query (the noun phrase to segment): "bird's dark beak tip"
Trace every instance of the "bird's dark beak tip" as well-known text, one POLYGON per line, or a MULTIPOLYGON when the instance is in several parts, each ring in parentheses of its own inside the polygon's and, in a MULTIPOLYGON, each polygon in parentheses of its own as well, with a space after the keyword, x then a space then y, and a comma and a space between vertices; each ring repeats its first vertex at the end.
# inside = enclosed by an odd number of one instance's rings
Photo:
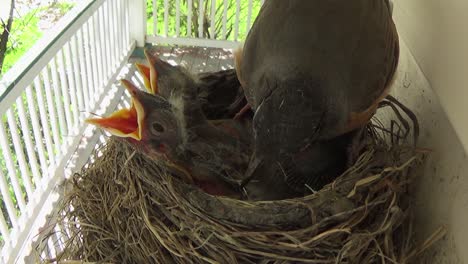
POLYGON ((154 65, 154 64, 159 62, 160 61, 159 57, 151 53, 149 49, 145 48, 144 50, 144 54, 147 60, 150 65, 154 65))
POLYGON ((134 96, 138 93, 139 89, 130 81, 126 79, 122 79, 121 82, 122 84, 131 95, 134 96))

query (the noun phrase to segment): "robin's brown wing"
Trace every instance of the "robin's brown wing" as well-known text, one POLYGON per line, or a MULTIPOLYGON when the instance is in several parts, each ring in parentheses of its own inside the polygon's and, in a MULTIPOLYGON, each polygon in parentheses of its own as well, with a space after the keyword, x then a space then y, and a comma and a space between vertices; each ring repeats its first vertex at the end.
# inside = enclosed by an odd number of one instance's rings
POLYGON ((357 103, 351 106, 353 109, 349 115, 348 122, 342 133, 348 132, 363 126, 368 123, 371 118, 374 114, 379 104, 389 93, 395 77, 400 55, 399 40, 398 34, 394 23, 391 18, 390 6, 388 1, 382 1, 382 6, 374 6, 375 12, 369 14, 371 20, 382 25, 380 34, 372 41, 367 41, 370 34, 378 34, 366 27, 362 28, 368 31, 364 33, 361 41, 362 45, 357 48, 354 55, 356 62, 352 72, 352 84, 360 88, 354 96, 353 101, 357 103), (366 95, 366 91, 370 94, 359 101, 356 96, 366 95), (375 56, 369 56, 369 50, 374 50, 375 56))

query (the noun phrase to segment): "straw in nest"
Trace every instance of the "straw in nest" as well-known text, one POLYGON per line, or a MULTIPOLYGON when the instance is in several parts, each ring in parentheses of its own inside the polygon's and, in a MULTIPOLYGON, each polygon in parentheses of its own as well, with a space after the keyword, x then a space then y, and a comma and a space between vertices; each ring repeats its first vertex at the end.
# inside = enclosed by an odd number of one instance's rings
MULTIPOLYGON (((333 182, 322 189, 305 197, 281 201, 252 202, 212 196, 165 173, 164 164, 158 164, 137 153, 125 144, 112 138, 98 149, 95 160, 68 181, 68 190, 59 212, 58 225, 64 226, 68 239, 64 250, 52 260, 78 260, 117 263, 407 263, 443 234, 441 230, 417 248, 411 238, 411 209, 408 200, 408 186, 414 175, 414 171, 423 160, 425 153, 411 146, 401 143, 401 138, 408 135, 408 130, 404 135, 384 128, 375 123, 368 125, 367 147, 355 164, 333 182)), ((396 108, 395 102, 385 101, 381 106, 392 106, 402 127, 407 127, 408 123, 396 108)))

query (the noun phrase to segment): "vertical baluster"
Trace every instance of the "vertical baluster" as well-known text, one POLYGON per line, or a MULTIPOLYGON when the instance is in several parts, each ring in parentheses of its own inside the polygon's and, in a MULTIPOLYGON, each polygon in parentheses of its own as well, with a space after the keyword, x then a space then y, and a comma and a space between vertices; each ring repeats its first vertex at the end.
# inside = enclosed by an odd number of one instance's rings
POLYGON ((0 172, 0 191, 2 195, 2 198, 5 204, 8 214, 9 219, 14 229, 18 227, 18 219, 16 210, 9 191, 9 184, 8 184, 5 176, 2 171, 1 169, 0 172))
POLYGON ((72 128, 73 120, 71 112, 70 103, 70 95, 67 78, 65 67, 63 60, 63 52, 65 48, 66 50, 66 46, 65 46, 56 54, 58 64, 60 81, 61 93, 64 101, 60 100, 60 107, 64 106, 63 107, 65 115, 66 126, 67 128, 67 132, 63 134, 63 135, 66 140, 63 141, 69 142, 70 136, 68 133, 72 128))
POLYGON ((190 37, 191 37, 192 33, 192 9, 193 5, 192 0, 188 0, 188 4, 187 19, 187 36, 190 37))
POLYGON ((198 21, 199 25, 198 30, 198 36, 199 38, 203 38, 203 32, 204 14, 204 3, 203 5, 204 0, 199 0, 199 14, 198 21))
POLYGON ((111 37, 113 33, 113 31, 110 17, 109 4, 107 0, 102 6, 102 21, 103 31, 101 36, 103 43, 103 47, 104 45, 102 62, 106 65, 107 72, 105 82, 106 86, 111 77, 114 73, 113 60, 112 53, 115 46, 111 37))
POLYGON ((106 53, 105 52, 107 66, 108 70, 108 76, 112 76, 112 69, 113 71, 111 53, 112 48, 111 44, 112 42, 110 38, 111 34, 111 29, 109 15, 110 17, 109 10, 109 5, 108 1, 105 1, 102 6, 103 10, 103 16, 105 29, 104 33, 105 37, 106 53))
POLYGON ((88 20, 89 36, 89 47, 90 51, 92 68, 93 74, 93 81, 94 99, 93 99, 95 103, 98 103, 97 100, 99 97, 99 91, 101 88, 98 73, 97 57, 96 53, 95 36, 94 31, 95 33, 95 26, 92 17, 88 20))
POLYGON ((99 61, 101 65, 103 74, 102 78, 102 80, 106 84, 110 76, 109 70, 110 72, 109 66, 106 61, 106 29, 104 20, 106 19, 104 16, 104 6, 101 6, 97 12, 97 14, 99 22, 99 32, 101 40, 100 44, 101 50, 100 49, 101 57, 99 61))
POLYGON ((169 24, 168 26, 169 20, 169 9, 168 0, 164 0, 164 24, 165 32, 165 36, 169 36, 169 24))
POLYGON ((43 250, 42 250, 41 254, 41 258, 44 259, 51 259, 53 258, 51 254, 50 253, 49 247, 48 246, 43 250))
POLYGON ((123 22, 122 22, 124 17, 123 12, 123 1, 117 1, 117 28, 119 33, 118 34, 119 37, 117 38, 119 46, 119 61, 121 60, 120 57, 122 57, 123 52, 126 50, 122 40, 123 40, 125 33, 124 27, 123 26, 123 22))
POLYGON ((102 59, 101 38, 100 23, 99 25, 98 9, 90 19, 93 19, 94 23, 94 31, 93 29, 94 35, 94 44, 96 55, 96 62, 98 77, 98 88, 100 92, 104 90, 105 84, 103 64, 101 63, 102 59))
POLYGON ((125 29, 126 25, 125 27, 125 3, 126 1, 124 0, 123 2, 119 2, 120 4, 120 27, 122 30, 122 35, 120 39, 121 44, 124 52, 128 52, 127 51, 128 46, 126 42, 127 32, 125 29))
MULTIPOLYGON (((10 108, 7 112, 7 118, 8 126, 10 130, 11 138, 13 142, 13 147, 15 151, 16 159, 17 165, 18 163, 20 175, 18 180, 23 180, 24 188, 28 197, 32 197, 33 189, 29 175, 28 165, 26 163, 26 159, 24 156, 23 147, 22 147, 20 138, 18 134, 18 129, 15 118, 13 115, 13 110, 10 108)), ((13 171, 10 171, 10 175, 12 172, 16 172, 15 168, 16 164, 12 163, 13 171)), ((24 132, 29 134, 29 130, 24 132)), ((21 96, 19 99, 21 100, 21 96)))
POLYGON ((119 15, 118 11, 117 4, 118 1, 114 1, 110 2, 112 3, 113 20, 114 29, 113 33, 113 39, 115 43, 114 57, 115 63, 114 61, 115 67, 114 72, 117 68, 119 64, 120 66, 120 59, 122 52, 122 50, 120 44, 121 32, 119 26, 119 15))
MULTIPOLYGON (((24 187, 26 191, 27 197, 31 197, 33 192, 33 188, 30 177, 30 174, 21 142, 19 135, 16 121, 11 107, 7 112, 7 121, 9 128, 18 165, 20 174, 18 179, 23 181, 24 187)), ((23 136, 29 134, 29 130, 25 130, 23 136)), ((19 97, 16 102, 20 101, 22 104, 22 97, 19 97)))
POLYGON ((215 29, 215 25, 216 5, 216 0, 211 0, 211 13, 210 11, 211 19, 211 39, 215 39, 216 38, 215 33, 216 35, 215 29))
POLYGON ((96 76, 96 72, 94 69, 95 66, 93 57, 94 57, 93 47, 92 40, 92 29, 91 22, 89 19, 84 25, 85 33, 84 37, 85 43, 85 53, 87 57, 87 69, 89 69, 88 75, 89 81, 88 79, 89 85, 89 94, 92 107, 93 109, 97 101, 96 100, 97 88, 96 83, 97 79, 96 76))
POLYGON ((57 224, 54 229, 54 234, 55 238, 54 245, 57 252, 58 253, 63 252, 63 251, 65 247, 66 239, 64 236, 64 235, 60 229, 60 228, 59 224, 57 224))
POLYGON ((223 33, 222 38, 223 40, 227 39, 227 18, 228 4, 228 0, 224 0, 223 3, 223 14, 222 27, 222 31, 223 33))
MULTIPOLYGON (((44 140, 41 133, 41 128, 39 122, 39 118, 37 114, 36 109, 35 101, 32 94, 31 88, 29 85, 26 89, 26 93, 28 110, 29 115, 31 119, 33 130, 35 145, 37 148, 37 153, 39 157, 39 161, 41 166, 41 171, 44 176, 47 172, 47 166, 46 155, 45 157, 46 152, 44 146, 44 140)), ((40 173, 35 171, 38 169, 34 168, 38 165, 32 164, 33 174, 36 184, 36 188, 40 181, 40 173)), ((48 134, 49 128, 48 126, 42 128, 45 132, 46 130, 50 141, 51 142, 50 135, 48 134)), ((22 131, 27 131, 25 126, 22 131)), ((32 148, 32 152, 34 153, 34 148, 32 148)), ((23 110, 19 108, 19 111, 23 111, 23 110)), ((27 143, 27 145, 32 144, 32 143, 27 143)), ((49 148, 51 148, 51 143, 49 148)), ((41 99, 42 101, 42 94, 41 99)), ((39 97, 39 95, 36 96, 39 97)), ((39 98, 38 101, 39 104, 39 98)))
POLYGON ((120 54, 122 51, 120 47, 119 41, 120 37, 120 30, 118 24, 117 1, 112 1, 112 11, 114 15, 112 18, 113 18, 114 26, 114 32, 115 52, 115 57, 114 55, 115 63, 115 69, 116 71, 118 66, 119 68, 120 60, 120 54))
POLYGON ((153 33, 154 35, 158 35, 158 5, 157 0, 153 0, 153 33))
MULTIPOLYGON (((42 128, 46 145, 47 152, 50 165, 55 166, 56 163, 55 158, 55 154, 53 146, 53 138, 55 141, 55 134, 58 130, 55 125, 56 125, 55 113, 50 114, 50 120, 48 119, 48 115, 45 108, 46 102, 44 99, 42 85, 41 81, 39 76, 35 78, 34 83, 37 99, 42 128), (52 135, 51 137, 49 123, 52 128, 52 135)), ((47 71, 47 66, 43 71, 44 83, 48 81, 48 79, 44 74, 45 71, 47 71)), ((47 167, 43 169, 43 177, 48 175, 47 167)), ((31 99, 30 105, 32 105, 33 100, 31 99)), ((50 103, 46 104, 50 107, 50 103)), ((47 98, 47 91, 46 96, 47 98)))
POLYGON ((238 41, 239 33, 240 14, 240 0, 236 0, 236 11, 235 15, 234 32, 234 40, 237 41, 238 41))
POLYGON ((251 24, 252 8, 252 0, 249 0, 248 3, 248 12, 247 16, 246 31, 246 36, 248 32, 249 32, 251 24))
POLYGON ((53 242, 53 238, 54 236, 47 238, 48 249, 49 249, 48 255, 49 253, 49 259, 51 259, 56 256, 57 256, 57 253, 53 242))
MULTIPOLYGON (((25 208, 25 200, 23 194, 16 172, 11 152, 9 147, 9 143, 7 141, 8 138, 4 126, 3 121, 0 121, 0 146, 3 152, 3 157, 6 163, 7 169, 15 195, 17 203, 21 211, 24 212, 25 208)), ((10 108, 7 113, 11 111, 10 108)))
POLYGON ((85 45, 83 37, 83 27, 77 32, 78 40, 77 47, 79 59, 79 63, 81 76, 81 80, 84 104, 84 110, 88 112, 91 108, 90 104, 89 85, 89 78, 88 76, 89 70, 87 66, 87 62, 85 49, 85 45))
MULTIPOLYGON (((8 244, 10 241, 10 235, 9 228, 3 214, 3 212, 0 212, 0 234, 3 238, 3 242, 4 240, 5 244, 8 244)), ((1 175, 0 177, 2 177, 1 175)))
POLYGON ((117 60, 116 60, 115 56, 115 52, 117 48, 117 43, 115 43, 115 24, 114 20, 115 16, 114 11, 114 6, 112 3, 115 1, 107 1, 109 4, 109 21, 110 25, 109 38, 110 39, 112 44, 111 55, 111 62, 112 72, 114 72, 115 68, 115 64, 117 60))
POLYGON ((56 217, 61 217, 59 218, 63 220, 59 222, 61 223, 58 223, 58 228, 60 232, 65 239, 65 241, 66 241, 72 238, 72 236, 70 232, 69 223, 69 222, 68 218, 64 217, 63 214, 59 216, 56 217))
POLYGON ((101 36, 99 20, 98 13, 98 9, 89 19, 92 23, 92 46, 95 57, 94 59, 96 75, 97 76, 96 89, 99 92, 95 95, 99 98, 99 96, 105 87, 104 72, 103 65, 100 63, 102 55, 101 50, 102 52, 101 45, 101 40, 102 36, 101 36))
MULTIPOLYGON (((50 63, 52 78, 53 83, 53 87, 55 102, 58 115, 58 119, 60 128, 60 138, 61 140, 64 135, 68 135, 68 132, 67 127, 65 121, 65 116, 62 101, 62 96, 60 91, 60 87, 58 75, 59 74, 57 68, 55 60, 55 56, 51 61, 50 63)), ((59 142, 59 147, 60 145, 60 140, 59 142)))
MULTIPOLYGON (((77 110, 79 118, 81 116, 80 111, 83 111, 85 108, 83 94, 82 78, 82 74, 80 70, 80 62, 81 58, 78 57, 77 44, 77 36, 78 32, 73 37, 71 41, 71 57, 72 55, 71 61, 73 68, 73 69, 76 91, 78 107, 77 110)), ((78 124, 80 123, 80 119, 78 119, 78 124)))
POLYGON ((69 91, 71 103, 71 109, 73 117, 72 129, 73 129, 76 134, 77 130, 79 121, 78 105, 77 98, 77 94, 80 92, 77 92, 77 88, 75 85, 75 76, 78 72, 73 70, 72 66, 71 53, 70 55, 71 42, 68 42, 64 47, 65 62, 66 66, 67 75, 69 82, 69 91))
MULTIPOLYGON (((125 0, 125 21, 126 39, 126 47, 128 47, 129 46, 131 41, 130 37, 130 33, 129 24, 130 26, 129 17, 129 1, 131 0, 125 0)), ((157 17, 155 17, 155 20, 157 24, 157 17)), ((156 31, 156 28, 155 29, 156 31)))
POLYGON ((125 47, 122 44, 123 33, 122 24, 122 1, 118 1, 114 4, 116 5, 117 15, 115 16, 117 27, 117 43, 118 51, 117 56, 118 54, 117 60, 118 58, 118 63, 120 66, 120 61, 123 54, 124 50, 125 47))
POLYGON ((179 37, 180 35, 180 0, 176 0, 176 37, 179 37))
MULTIPOLYGON (((117 25, 117 44, 119 52, 118 54, 119 56, 118 58, 120 63, 122 55, 125 49, 125 46, 124 46, 122 41, 125 33, 124 34, 123 23, 122 24, 123 17, 122 8, 123 2, 121 1, 117 1, 116 6, 117 13, 116 17, 117 25)), ((149 34, 144 33, 147 35, 149 34)))
POLYGON ((115 44, 112 38, 113 34, 113 25, 111 17, 113 16, 110 4, 110 1, 106 1, 106 8, 107 14, 106 19, 108 23, 108 32, 107 37, 109 41, 110 45, 110 48, 108 52, 109 64, 111 70, 111 74, 114 70, 114 60, 113 56, 115 49, 115 44))
POLYGON ((88 94, 89 106, 88 110, 90 110, 94 108, 95 104, 94 97, 95 93, 94 88, 95 90, 93 79, 93 73, 92 62, 90 56, 91 56, 90 45, 88 29, 88 25, 84 23, 83 28, 83 33, 84 47, 85 47, 84 51, 86 66, 87 77, 86 80, 88 84, 88 94))
POLYGON ((60 154, 61 149, 60 151, 59 126, 53 103, 54 102, 50 85, 50 79, 47 65, 42 71, 44 82, 43 82, 45 90, 49 116, 49 120, 48 121, 45 115, 45 120, 43 120, 43 126, 49 122, 50 122, 52 130, 52 136, 54 143, 54 152, 50 153, 49 159, 54 161, 53 163, 54 165, 56 162, 55 157, 60 154))

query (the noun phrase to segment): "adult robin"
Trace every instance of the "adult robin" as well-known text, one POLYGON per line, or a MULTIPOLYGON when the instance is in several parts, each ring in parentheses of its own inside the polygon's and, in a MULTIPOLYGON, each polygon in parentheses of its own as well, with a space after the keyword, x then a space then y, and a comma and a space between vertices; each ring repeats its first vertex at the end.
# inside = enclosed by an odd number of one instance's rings
POLYGON ((98 126, 118 137, 122 138, 148 157, 166 162, 175 174, 179 175, 185 180, 198 186, 207 192, 214 195, 225 195, 235 197, 240 197, 236 180, 240 178, 247 166, 250 155, 251 137, 250 120, 239 122, 231 119, 212 121, 206 119, 195 99, 197 88, 196 82, 178 68, 172 67, 170 78, 177 78, 172 82, 180 84, 174 88, 179 90, 165 98, 157 94, 152 94, 141 91, 132 83, 126 80, 122 81, 132 97, 131 108, 119 110, 107 117, 87 119, 87 122, 98 126))
POLYGON ((322 167, 333 167, 326 157, 337 160, 337 153, 343 153, 349 141, 349 133, 366 125, 374 113, 380 101, 388 94, 398 62, 399 54, 398 34, 392 20, 389 0, 330 0, 326 1, 282 0, 266 0, 247 37, 243 49, 236 53, 237 72, 249 105, 255 112, 253 121, 255 145, 246 178, 255 179, 260 187, 286 189, 270 199, 286 198, 303 191, 306 183, 312 189, 320 189, 325 182, 319 177, 322 167))

